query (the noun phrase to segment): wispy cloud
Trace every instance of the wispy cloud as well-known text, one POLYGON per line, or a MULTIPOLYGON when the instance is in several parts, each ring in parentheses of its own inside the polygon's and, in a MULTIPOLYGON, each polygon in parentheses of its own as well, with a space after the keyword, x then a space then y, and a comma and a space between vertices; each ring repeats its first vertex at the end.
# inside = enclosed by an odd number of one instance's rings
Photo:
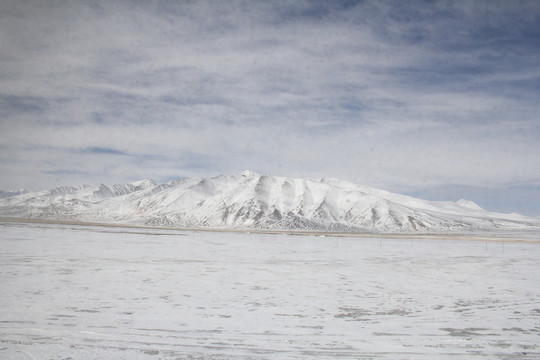
POLYGON ((3 82, 0 97, 0 173, 0 188, 39 188, 75 182, 124 182, 146 177, 201 176, 247 169, 290 176, 332 176, 398 191, 446 183, 476 186, 503 186, 520 183, 540 183, 540 171, 534 154, 540 153, 539 95, 540 91, 540 5, 535 1, 508 2, 350 1, 305 1, 274 2, 250 1, 143 2, 120 1, 108 2, 77 1, 61 3, 3 1, 0 5, 0 78, 3 82), (70 176, 69 171, 87 173, 85 177, 70 176), (52 173, 65 168, 65 174, 52 173))
POLYGON ((91 148, 84 149, 83 153, 99 154, 118 155, 126 155, 124 152, 110 148, 96 147, 89 147, 91 148))

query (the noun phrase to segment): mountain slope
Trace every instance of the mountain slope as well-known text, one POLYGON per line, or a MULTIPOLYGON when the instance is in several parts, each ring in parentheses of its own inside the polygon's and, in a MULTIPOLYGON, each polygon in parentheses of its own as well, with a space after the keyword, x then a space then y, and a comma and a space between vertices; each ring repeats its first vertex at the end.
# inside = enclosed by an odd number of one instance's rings
POLYGON ((27 193, 27 190, 23 189, 22 190, 14 191, 4 191, 0 190, 0 199, 16 196, 22 194, 27 193))
POLYGON ((540 229, 540 220, 514 214, 510 215, 489 212, 470 201, 461 200, 456 203, 427 201, 334 179, 294 179, 257 174, 247 171, 238 174, 203 179, 189 178, 176 180, 163 184, 157 184, 149 179, 129 184, 68 187, 61 187, 45 191, 21 194, 0 200, 0 216, 49 219, 131 223, 139 224, 196 227, 353 231, 382 231, 387 232, 410 231, 464 231, 510 229, 540 229))

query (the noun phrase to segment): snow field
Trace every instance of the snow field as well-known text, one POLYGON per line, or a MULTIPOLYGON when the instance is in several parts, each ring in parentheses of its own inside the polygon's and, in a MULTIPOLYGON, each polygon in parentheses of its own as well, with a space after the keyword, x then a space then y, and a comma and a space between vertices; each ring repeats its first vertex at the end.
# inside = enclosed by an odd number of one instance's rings
POLYGON ((79 226, 69 225, 1 223, 0 232, 0 358, 13 359, 232 359, 540 359, 540 284, 537 271, 540 260, 540 244, 520 242, 296 236, 79 226))

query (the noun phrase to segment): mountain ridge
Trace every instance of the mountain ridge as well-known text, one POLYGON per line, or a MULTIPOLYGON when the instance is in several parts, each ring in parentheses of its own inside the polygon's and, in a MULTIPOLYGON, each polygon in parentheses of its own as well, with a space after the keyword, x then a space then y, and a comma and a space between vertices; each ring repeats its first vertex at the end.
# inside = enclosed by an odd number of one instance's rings
POLYGON ((260 175, 251 171, 244 171, 237 174, 223 175, 207 178, 183 178, 160 184, 148 179, 127 184, 64 186, 52 189, 15 195, 0 200, 0 216, 55 220, 68 220, 166 226, 205 227, 232 229, 306 230, 362 232, 435 232, 517 230, 540 229, 540 220, 516 214, 502 214, 487 211, 471 201, 462 199, 456 202, 446 201, 429 201, 331 178, 297 179, 268 175, 260 175))

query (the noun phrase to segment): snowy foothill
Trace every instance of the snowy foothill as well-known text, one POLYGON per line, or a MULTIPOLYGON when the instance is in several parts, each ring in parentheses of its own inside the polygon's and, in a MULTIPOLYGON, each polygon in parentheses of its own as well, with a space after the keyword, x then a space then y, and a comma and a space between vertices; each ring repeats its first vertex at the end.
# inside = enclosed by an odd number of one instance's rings
POLYGON ((427 236, 361 237, 247 233, 43 223, 27 223, 3 221, 0 225, 0 285, 0 358, 9 359, 404 359, 540 359, 540 285, 537 272, 540 261, 540 238, 531 232, 524 237, 500 236, 481 237, 427 236))

